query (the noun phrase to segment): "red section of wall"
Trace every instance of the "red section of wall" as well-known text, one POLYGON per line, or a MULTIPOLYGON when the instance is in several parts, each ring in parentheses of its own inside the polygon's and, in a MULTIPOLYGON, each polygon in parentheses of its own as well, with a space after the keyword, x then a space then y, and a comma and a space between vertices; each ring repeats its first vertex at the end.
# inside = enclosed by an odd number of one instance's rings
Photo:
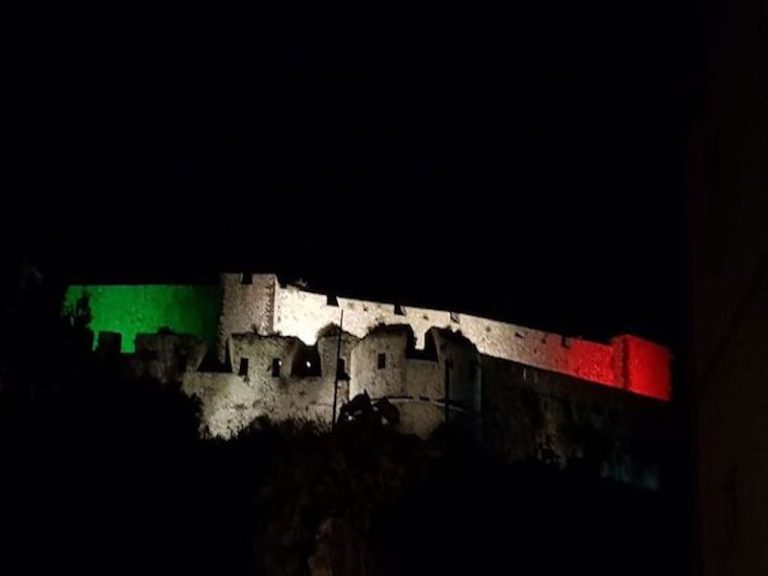
POLYGON ((632 392, 643 395, 665 400, 669 400, 671 395, 671 381, 669 364, 671 356, 667 349, 654 343, 633 336, 623 335, 613 339, 614 351, 621 360, 615 364, 617 370, 616 381, 622 383, 622 387, 632 392))
POLYGON ((564 354, 552 354, 546 360, 536 365, 543 368, 563 373, 585 380, 611 387, 624 389, 630 392, 663 400, 669 400, 671 395, 670 354, 666 348, 649 341, 631 335, 621 335, 612 339, 610 345, 575 339, 563 350, 564 354))
POLYGON ((613 367, 614 348, 610 346, 584 340, 572 340, 566 355, 566 367, 565 372, 582 379, 614 387, 621 387, 620 383, 616 379, 613 367))
POLYGON ((580 339, 574 339, 545 347, 542 354, 541 347, 519 348, 515 350, 516 361, 555 372, 566 374, 591 382, 662 400, 669 400, 671 394, 670 371, 669 367, 671 356, 666 348, 649 341, 631 335, 621 335, 612 339, 609 345, 580 339))

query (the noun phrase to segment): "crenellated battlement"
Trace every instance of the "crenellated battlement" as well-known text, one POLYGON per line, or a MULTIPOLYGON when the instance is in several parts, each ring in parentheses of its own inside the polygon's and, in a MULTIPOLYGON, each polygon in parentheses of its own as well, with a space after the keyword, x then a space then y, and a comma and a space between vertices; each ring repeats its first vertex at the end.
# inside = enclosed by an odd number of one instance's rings
POLYGON ((277 333, 298 338, 308 344, 314 343, 319 330, 325 325, 342 322, 346 331, 361 338, 378 324, 407 324, 413 328, 417 348, 423 348, 425 335, 430 328, 437 327, 459 331, 474 344, 482 354, 571 376, 599 384, 667 401, 671 393, 669 362, 671 357, 667 348, 631 335, 619 335, 607 343, 601 343, 538 330, 463 313, 332 296, 313 292, 294 286, 282 286, 275 275, 222 274, 223 299, 219 348, 222 352, 229 334, 254 330, 260 333, 277 333))
POLYGON ((68 304, 89 296, 100 355, 123 363, 130 374, 167 383, 180 381, 186 394, 200 399, 202 431, 213 436, 233 437, 261 418, 310 422, 327 428, 354 397, 388 405, 395 430, 428 438, 443 422, 468 429, 507 460, 554 455, 559 463, 585 456, 590 449, 586 439, 602 434, 610 448, 599 456, 607 474, 622 479, 653 477, 653 462, 642 462, 642 453, 653 453, 653 439, 667 409, 662 401, 670 398, 670 354, 666 348, 635 336, 620 335, 603 344, 462 313, 314 293, 302 287, 281 284, 274 274, 223 274, 219 286, 74 286, 67 293, 68 304), (633 457, 634 443, 638 439, 652 447, 633 457))

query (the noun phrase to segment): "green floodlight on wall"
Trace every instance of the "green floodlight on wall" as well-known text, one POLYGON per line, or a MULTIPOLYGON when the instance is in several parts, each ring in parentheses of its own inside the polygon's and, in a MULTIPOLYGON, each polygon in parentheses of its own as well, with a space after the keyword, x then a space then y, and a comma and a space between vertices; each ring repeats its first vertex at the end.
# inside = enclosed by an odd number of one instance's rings
POLYGON ((141 333, 155 333, 162 328, 168 328, 176 333, 191 334, 211 343, 215 342, 220 311, 221 300, 219 288, 215 286, 187 285, 75 285, 68 288, 64 302, 65 311, 73 309, 78 300, 84 296, 88 298, 91 316, 90 328, 94 333, 94 343, 98 342, 98 333, 104 331, 117 332, 122 335, 121 351, 129 353, 135 350, 135 336, 141 333))

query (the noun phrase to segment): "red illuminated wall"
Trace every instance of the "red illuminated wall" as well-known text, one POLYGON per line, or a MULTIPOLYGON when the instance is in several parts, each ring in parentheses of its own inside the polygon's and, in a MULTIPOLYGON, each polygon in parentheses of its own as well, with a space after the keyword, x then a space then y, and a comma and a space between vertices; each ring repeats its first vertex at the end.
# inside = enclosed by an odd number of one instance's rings
POLYGON ((567 346, 549 346, 543 355, 523 347, 516 350, 514 360, 520 363, 570 375, 588 381, 663 400, 669 400, 671 391, 669 363, 671 356, 666 348, 649 341, 631 335, 621 335, 612 339, 609 345, 578 339, 570 340, 567 346))
POLYGON ((634 336, 623 335, 613 338, 615 382, 622 388, 635 393, 660 399, 669 400, 671 393, 671 383, 669 366, 670 360, 670 353, 666 348, 634 336))
POLYGON ((566 373, 582 379, 614 387, 620 387, 616 380, 613 364, 614 348, 607 345, 578 339, 580 340, 572 340, 566 355, 566 373))
POLYGON ((224 343, 230 334, 251 331, 255 325, 259 331, 266 333, 278 332, 285 336, 298 337, 308 344, 314 343, 318 331, 331 323, 338 322, 340 309, 344 311, 344 329, 362 339, 376 324, 410 324, 418 341, 423 345, 425 333, 432 327, 441 327, 460 332, 475 344, 480 354, 575 377, 590 382, 662 400, 670 399, 670 353, 666 348, 634 336, 620 335, 605 343, 574 338, 465 314, 460 315, 446 311, 412 307, 398 311, 396 305, 344 298, 331 305, 327 295, 305 291, 292 286, 282 287, 275 275, 252 275, 249 284, 243 284, 241 274, 224 274, 222 280, 224 302, 220 325, 220 355, 224 352, 224 343))

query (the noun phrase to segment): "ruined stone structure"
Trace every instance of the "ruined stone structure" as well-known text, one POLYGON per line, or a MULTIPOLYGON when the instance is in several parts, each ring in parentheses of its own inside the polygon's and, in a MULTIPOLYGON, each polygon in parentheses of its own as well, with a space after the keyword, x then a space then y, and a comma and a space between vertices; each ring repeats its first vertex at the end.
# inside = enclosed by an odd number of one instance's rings
MULTIPOLYGON (((134 352, 126 356, 131 373, 165 382, 181 382, 184 392, 201 401, 201 428, 205 434, 230 438, 258 419, 307 421, 328 428, 334 417, 334 393, 337 410, 354 397, 365 393, 374 401, 385 399, 398 409, 397 430, 427 438, 444 422, 465 426, 508 460, 540 456, 563 464, 574 458, 597 458, 610 476, 640 479, 652 486, 655 471, 636 457, 638 438, 651 439, 670 394, 669 353, 665 348, 633 336, 617 336, 606 344, 554 334, 461 313, 366 301, 314 293, 298 287, 281 285, 275 275, 223 274, 220 287, 220 318, 215 342, 196 336, 167 333, 135 335, 134 352)), ((97 340, 118 350, 122 347, 102 333, 97 340)))
POLYGON ((320 331, 314 344, 309 345, 294 336, 262 335, 255 333, 234 334, 227 340, 224 363, 214 371, 189 371, 182 377, 185 393, 199 397, 202 401, 204 430, 212 435, 231 437, 260 416, 311 422, 326 428, 333 420, 333 393, 336 385, 337 408, 359 394, 366 394, 374 400, 386 399, 399 409, 399 431, 426 437, 452 414, 456 417, 479 416, 480 410, 479 353, 468 340, 446 329, 431 328, 425 336, 425 349, 417 349, 413 329, 406 324, 374 326, 362 340, 332 324, 320 331))
POLYGON ((606 344, 550 333, 461 313, 343 298, 314 293, 292 286, 281 286, 275 275, 246 275, 226 274, 222 277, 223 301, 218 344, 220 357, 224 352, 229 334, 253 331, 263 334, 276 333, 299 338, 308 345, 314 343, 319 330, 327 325, 340 323, 342 311, 344 329, 360 339, 377 324, 408 324, 414 331, 417 348, 424 349, 426 332, 434 326, 460 332, 473 343, 481 354, 520 363, 643 395, 664 399, 670 398, 669 353, 665 348, 633 336, 618 336, 606 344))
POLYGON ((180 380, 189 368, 195 368, 200 366, 207 350, 206 343, 192 335, 165 333, 161 332, 157 334, 138 334, 135 339, 135 353, 129 356, 129 369, 132 376, 154 379, 164 383, 175 382, 180 380))
POLYGON ((201 398, 202 412, 202 428, 214 436, 231 437, 262 415, 277 420, 286 419, 314 422, 327 427, 332 419, 334 387, 339 383, 336 391, 338 407, 349 399, 349 376, 346 368, 357 339, 347 333, 339 334, 338 330, 329 329, 319 336, 313 346, 307 345, 297 338, 252 333, 232 334, 228 340, 228 362, 218 370, 186 372, 183 381, 184 392, 201 398))

